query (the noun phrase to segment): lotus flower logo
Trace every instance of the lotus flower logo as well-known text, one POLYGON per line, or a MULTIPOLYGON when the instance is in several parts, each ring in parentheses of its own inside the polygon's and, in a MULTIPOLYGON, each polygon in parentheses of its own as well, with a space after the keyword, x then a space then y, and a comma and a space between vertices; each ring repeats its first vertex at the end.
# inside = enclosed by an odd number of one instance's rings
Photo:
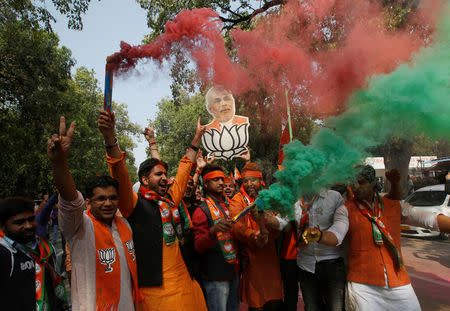
POLYGON ((210 154, 214 153, 215 157, 230 160, 234 157, 243 153, 248 150, 246 146, 248 143, 249 138, 248 133, 248 129, 249 123, 245 123, 241 124, 233 124, 229 130, 228 127, 224 126, 221 131, 220 131, 215 128, 211 128, 205 132, 202 138, 202 142, 204 147, 210 154))

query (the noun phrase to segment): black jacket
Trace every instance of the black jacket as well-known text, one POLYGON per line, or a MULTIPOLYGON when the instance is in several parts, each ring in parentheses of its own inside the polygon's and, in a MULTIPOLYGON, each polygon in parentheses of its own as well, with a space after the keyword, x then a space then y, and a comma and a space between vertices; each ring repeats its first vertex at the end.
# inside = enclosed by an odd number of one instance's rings
MULTIPOLYGON (((208 249, 203 253, 199 255, 200 259, 200 273, 202 281, 220 281, 231 280, 235 277, 235 272, 234 265, 227 262, 224 257, 220 246, 218 241, 214 245, 208 249)), ((207 217, 208 223, 209 229, 214 225, 210 210, 209 209, 206 202, 203 201, 199 207, 207 217)), ((222 212, 225 216, 225 212, 217 201, 213 198, 215 204, 222 212)))
MULTIPOLYGON (((155 201, 145 199, 139 193, 137 203, 132 213, 127 219, 133 231, 133 237, 137 263, 137 270, 139 287, 162 286, 162 249, 163 245, 162 222, 159 207, 155 201)), ((182 246, 180 246, 183 258, 189 271, 192 275, 189 262, 185 256, 185 252, 182 246)))
MULTIPOLYGON (((36 310, 35 265, 33 259, 14 247, 12 247, 1 238, 0 247, 0 292, 1 310, 16 311, 32 311, 36 310)), ((50 306, 50 311, 57 311, 64 309, 58 306, 53 288, 51 272, 45 269, 45 284, 50 306)), ((50 265, 54 266, 54 258, 50 258, 50 265)))

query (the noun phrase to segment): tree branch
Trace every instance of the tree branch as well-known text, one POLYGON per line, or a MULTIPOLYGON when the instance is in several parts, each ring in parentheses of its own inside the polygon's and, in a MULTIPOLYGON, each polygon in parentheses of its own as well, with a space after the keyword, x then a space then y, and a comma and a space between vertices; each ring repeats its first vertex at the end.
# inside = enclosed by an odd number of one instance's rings
POLYGON ((217 2, 216 1, 212 1, 212 3, 216 4, 221 10, 226 11, 232 14, 233 15, 238 16, 236 17, 241 18, 244 17, 240 14, 236 12, 235 12, 228 8, 221 5, 217 2))
POLYGON ((276 6, 281 5, 287 2, 287 0, 273 0, 275 1, 265 2, 265 4, 261 7, 262 8, 256 9, 250 14, 236 19, 228 18, 220 16, 219 18, 225 23, 229 23, 229 25, 224 26, 224 29, 228 29, 227 30, 231 29, 236 25, 243 22, 248 21, 252 19, 258 15, 266 11, 271 8, 276 6))

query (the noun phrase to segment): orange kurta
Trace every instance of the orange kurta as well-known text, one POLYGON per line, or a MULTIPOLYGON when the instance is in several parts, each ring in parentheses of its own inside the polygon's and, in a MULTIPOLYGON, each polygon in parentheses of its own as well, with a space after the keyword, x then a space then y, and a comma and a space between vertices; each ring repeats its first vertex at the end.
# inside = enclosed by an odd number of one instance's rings
MULTIPOLYGON (((146 287, 141 287, 140 290, 145 300, 137 307, 138 311, 207 311, 206 304, 200 287, 196 281, 191 278, 184 262, 178 242, 169 246, 163 241, 162 267, 163 271, 163 277, 162 286, 146 287)), ((107 156, 107 161, 112 176, 119 181, 119 207, 120 211, 124 217, 128 217, 133 211, 137 203, 138 195, 132 191, 132 185, 124 160, 126 155, 123 153, 121 159, 115 159, 107 156)), ((182 157, 174 182, 168 193, 177 207, 182 200, 193 164, 188 158, 182 157)))
POLYGON ((207 309, 201 288, 197 282, 191 278, 182 257, 178 242, 168 246, 163 241, 163 285, 155 287, 144 287, 140 289, 144 299, 143 303, 137 306, 137 311, 206 311, 207 309))
MULTIPOLYGON (((279 260, 276 251, 275 240, 277 233, 269 233, 269 243, 263 248, 258 248, 253 244, 252 234, 260 230, 259 226, 248 213, 237 223, 233 225, 232 232, 235 238, 241 242, 240 247, 246 251, 249 257, 249 264, 242 272, 240 283, 240 297, 241 301, 254 308, 260 308, 266 303, 272 300, 283 300, 281 276, 279 266, 279 260)), ((239 192, 230 202, 230 213, 232 217, 244 209, 247 205, 242 195, 239 192)))

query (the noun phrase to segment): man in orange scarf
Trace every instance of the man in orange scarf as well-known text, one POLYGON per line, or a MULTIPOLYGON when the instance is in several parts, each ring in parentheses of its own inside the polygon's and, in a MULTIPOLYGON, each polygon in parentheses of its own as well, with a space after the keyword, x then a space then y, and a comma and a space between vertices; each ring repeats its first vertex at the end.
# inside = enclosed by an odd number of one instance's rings
POLYGON ((208 164, 203 168, 202 177, 205 187, 205 199, 195 211, 192 218, 194 226, 195 249, 200 255, 200 275, 206 295, 207 306, 209 311, 239 311, 238 287, 239 281, 236 251, 235 243, 231 234, 231 227, 233 223, 230 218, 229 213, 229 206, 227 198, 223 195, 223 187, 225 175, 221 166, 213 164, 208 164))
POLYGON ((118 201, 118 182, 108 176, 97 177, 88 183, 86 191, 86 202, 77 190, 72 177, 68 169, 67 159, 70 148, 75 127, 74 122, 66 132, 65 117, 60 118, 59 135, 54 134, 47 142, 47 154, 52 163, 55 184, 59 192, 59 221, 70 251, 72 268, 71 277, 72 310, 106 310, 131 311, 135 310, 134 303, 139 301, 140 297, 138 287, 136 261, 130 224, 123 218, 116 216, 118 201), (89 209, 83 214, 86 205, 89 209))
MULTIPOLYGON (((257 213, 253 212, 241 218, 232 228, 233 236, 240 241, 240 245, 249 256, 249 264, 243 268, 240 287, 240 299, 249 306, 249 310, 279 310, 283 298, 281 277, 279 266, 279 260, 276 252, 275 239, 279 234, 279 222, 272 214, 266 213, 261 216, 257 213)), ((239 193, 234 196, 230 203, 230 212, 231 216, 235 216, 249 205, 254 202, 263 186, 263 178, 262 173, 258 166, 254 163, 247 163, 241 171, 242 181, 243 182, 239 193)))
POLYGON ((206 311, 206 306, 201 288, 196 281, 192 279, 188 271, 180 246, 183 235, 182 221, 178 207, 183 197, 192 167, 197 155, 199 143, 204 131, 204 127, 200 125, 200 118, 198 119, 196 134, 180 163, 172 186, 167 192, 167 164, 159 159, 151 158, 140 164, 138 173, 140 184, 139 194, 132 191, 132 184, 125 163, 125 154, 121 152, 115 137, 115 127, 114 112, 101 111, 98 123, 99 129, 104 137, 107 150, 107 160, 112 176, 118 180, 120 185, 119 192, 120 197, 119 206, 120 211, 127 219, 133 229, 139 279, 139 288, 144 298, 137 310, 185 311, 206 311))
POLYGON ((346 236, 349 250, 349 265, 347 277, 347 287, 346 310, 361 311, 395 310, 400 311, 417 311, 421 310, 418 300, 411 285, 409 277, 404 264, 401 249, 401 223, 418 225, 435 231, 450 232, 450 218, 442 214, 438 214, 417 210, 407 203, 398 201, 400 199, 399 182, 400 176, 397 170, 387 172, 386 176, 391 183, 391 192, 383 197, 378 194, 375 170, 371 165, 366 165, 362 169, 353 188, 354 198, 347 201, 336 210, 332 227, 323 232, 318 228, 307 228, 303 236, 309 242, 316 242, 331 246, 340 245, 346 236))

